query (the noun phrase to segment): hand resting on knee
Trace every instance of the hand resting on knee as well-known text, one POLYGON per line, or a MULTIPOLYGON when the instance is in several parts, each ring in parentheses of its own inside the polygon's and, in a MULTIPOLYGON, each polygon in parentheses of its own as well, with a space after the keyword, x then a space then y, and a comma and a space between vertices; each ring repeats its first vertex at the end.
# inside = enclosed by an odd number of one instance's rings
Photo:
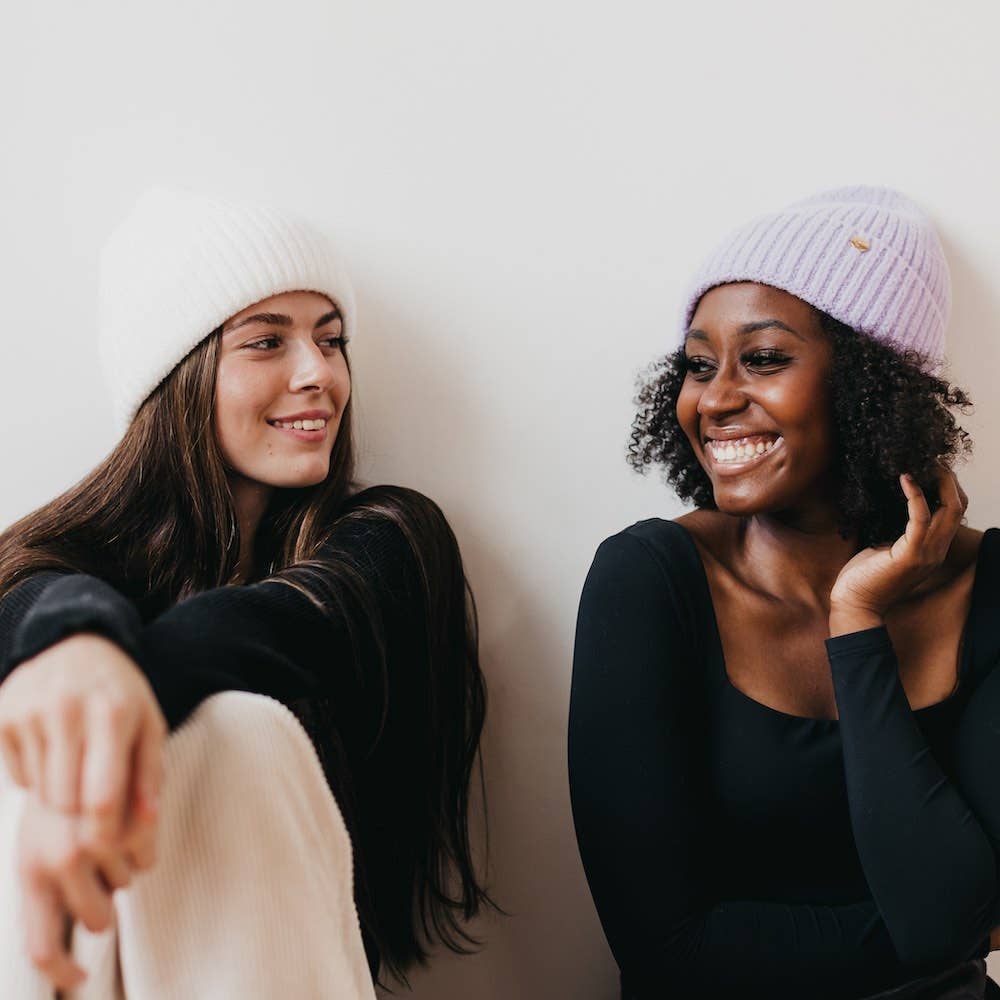
POLYGON ((58 989, 76 985, 84 974, 70 959, 66 944, 66 922, 79 920, 91 931, 105 930, 111 923, 111 892, 130 883, 133 873, 153 866, 166 724, 148 683, 132 659, 117 645, 97 635, 79 634, 61 641, 17 667, 0 689, 0 744, 11 779, 31 793, 23 820, 19 844, 19 869, 24 893, 28 956, 58 989))

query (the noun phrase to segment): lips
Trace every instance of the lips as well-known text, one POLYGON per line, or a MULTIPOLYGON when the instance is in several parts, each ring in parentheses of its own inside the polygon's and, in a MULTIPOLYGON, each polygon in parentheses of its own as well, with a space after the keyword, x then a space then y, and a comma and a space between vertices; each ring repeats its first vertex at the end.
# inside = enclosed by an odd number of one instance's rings
MULTIPOLYGON (((316 421, 322 425, 316 428, 311 421, 305 421, 311 426, 305 427, 273 422, 268 422, 270 427, 280 434, 292 437, 300 441, 312 443, 318 443, 324 441, 328 432, 326 422, 316 421)), ((300 425, 303 421, 297 421, 300 425)))
POLYGON ((764 462, 783 447, 784 438, 779 435, 769 434, 761 434, 726 440, 710 439, 706 440, 704 450, 711 467, 720 474, 734 474, 746 471, 764 462))

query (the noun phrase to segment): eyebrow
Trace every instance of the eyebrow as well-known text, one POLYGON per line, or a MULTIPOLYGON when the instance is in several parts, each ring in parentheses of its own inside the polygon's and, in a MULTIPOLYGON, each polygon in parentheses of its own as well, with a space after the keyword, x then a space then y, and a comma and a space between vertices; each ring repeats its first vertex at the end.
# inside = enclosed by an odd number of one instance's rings
MULTIPOLYGON (((806 343, 806 338, 795 330, 779 320, 771 318, 744 324, 736 331, 738 336, 745 337, 764 329, 775 328, 788 332, 806 343)), ((685 339, 693 339, 706 341, 710 338, 705 332, 697 328, 691 328, 686 332, 685 339)))
MULTIPOLYGON (((255 314, 245 318, 225 332, 231 333, 250 323, 258 322, 269 325, 287 327, 293 324, 292 318, 284 314, 264 312, 255 314)), ((320 317, 314 325, 314 330, 340 316, 339 309, 334 309, 320 317)))

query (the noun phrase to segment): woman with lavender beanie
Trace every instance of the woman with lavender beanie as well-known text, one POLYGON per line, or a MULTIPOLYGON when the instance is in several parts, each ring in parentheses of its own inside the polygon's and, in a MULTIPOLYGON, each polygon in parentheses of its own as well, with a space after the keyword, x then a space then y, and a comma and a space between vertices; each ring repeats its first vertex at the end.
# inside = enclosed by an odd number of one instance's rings
POLYGON ((828 191, 751 222, 724 241, 697 272, 684 305, 678 347, 651 368, 640 386, 628 460, 639 472, 659 464, 667 483, 696 509, 673 521, 645 519, 600 545, 582 594, 577 630, 569 732, 570 782, 579 846, 594 900, 629 997, 983 998, 1000 992, 986 976, 984 956, 1000 943, 1000 726, 1000 530, 976 531, 963 523, 967 501, 951 467, 972 446, 951 412, 969 399, 940 375, 950 296, 948 265, 927 217, 902 194, 883 188, 857 187, 828 191))

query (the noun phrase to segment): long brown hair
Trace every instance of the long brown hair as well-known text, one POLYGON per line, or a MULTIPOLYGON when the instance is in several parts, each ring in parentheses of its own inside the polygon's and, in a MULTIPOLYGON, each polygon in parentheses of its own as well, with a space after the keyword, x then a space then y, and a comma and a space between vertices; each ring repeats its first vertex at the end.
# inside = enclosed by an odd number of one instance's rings
MULTIPOLYGON (((367 581, 333 550, 322 551, 334 525, 345 518, 378 517, 394 521, 413 551, 418 570, 429 677, 425 710, 428 730, 435 737, 415 765, 423 791, 421 807, 401 815, 392 842, 380 843, 377 829, 368 842, 356 845, 359 917, 374 939, 389 971, 401 979, 413 961, 423 961, 435 941, 461 953, 476 943, 462 924, 492 902, 477 880, 468 835, 469 790, 486 710, 485 687, 478 660, 475 611, 455 537, 438 506, 418 493, 390 486, 358 491, 354 485, 355 460, 349 401, 343 412, 326 479, 315 487, 277 491, 255 537, 255 577, 274 575, 302 591, 327 612, 338 592, 351 591, 358 607, 370 609, 368 624, 384 656, 382 625, 367 581), (393 884, 368 892, 386 863, 393 872, 393 884), (401 832, 415 848, 401 867, 397 856, 401 832)), ((49 569, 101 577, 154 615, 203 590, 236 583, 240 540, 238 518, 213 425, 213 404, 221 327, 189 353, 143 404, 119 444, 84 480, 0 534, 0 597, 34 573, 49 569)), ((341 763, 335 767, 339 795, 354 801, 351 777, 341 763)), ((385 678, 385 662, 373 666, 385 678)))

